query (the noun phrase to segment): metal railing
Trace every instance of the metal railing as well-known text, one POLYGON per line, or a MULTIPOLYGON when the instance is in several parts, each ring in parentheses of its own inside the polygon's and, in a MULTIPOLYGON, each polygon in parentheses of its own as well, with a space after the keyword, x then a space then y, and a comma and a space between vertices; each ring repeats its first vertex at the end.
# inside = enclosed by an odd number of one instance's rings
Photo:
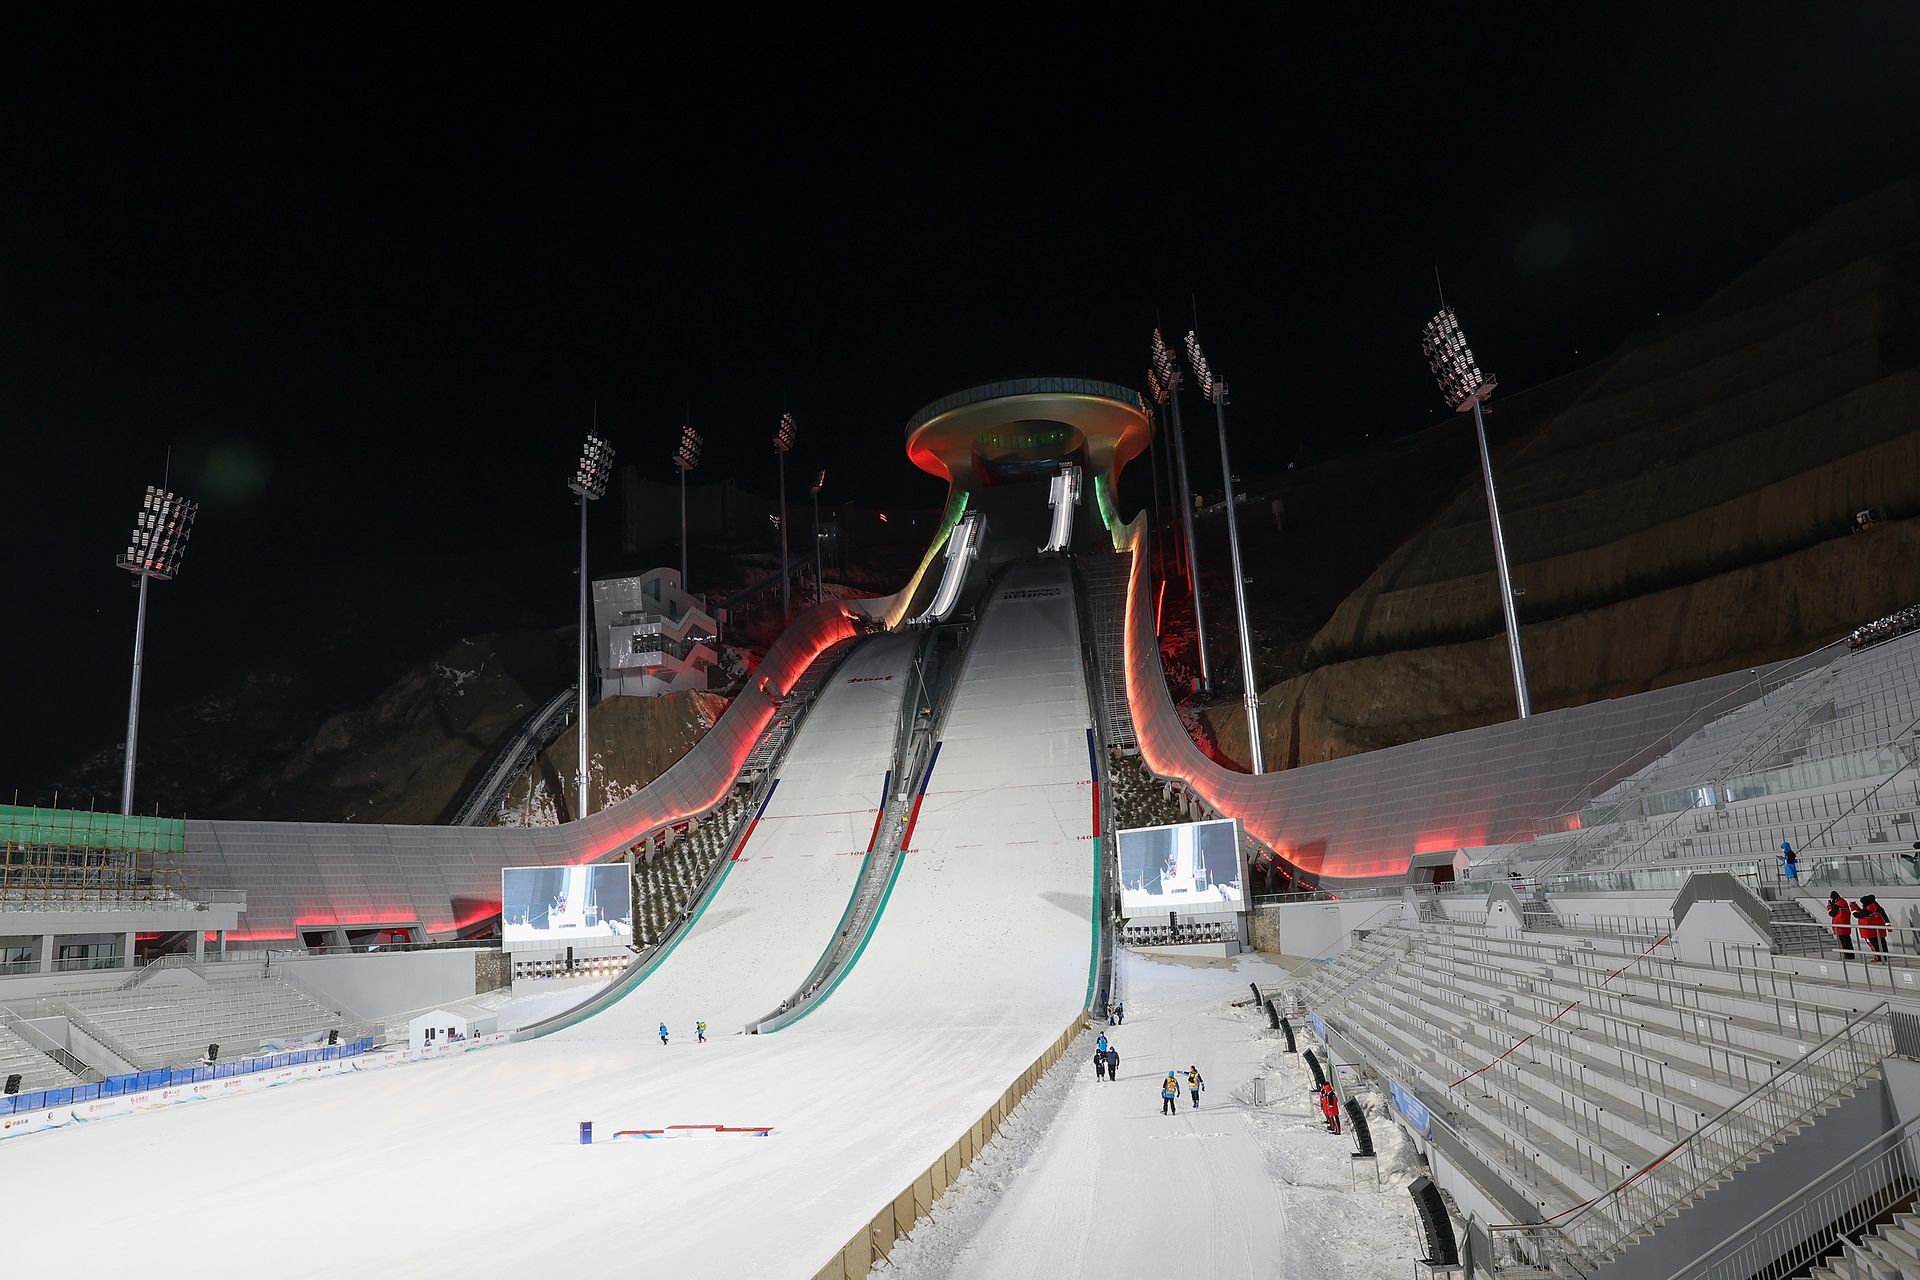
POLYGON ((1802 1273, 1899 1205, 1911 1201, 1920 1182, 1920 1115, 1894 1125, 1734 1231, 1673 1274, 1672 1280, 1713 1280, 1727 1275, 1772 1280, 1802 1273))
POLYGON ((1532 1259, 1601 1258, 1614 1254, 1665 1217, 1700 1196, 1712 1182, 1725 1178, 1740 1162, 1774 1145, 1787 1130, 1822 1111, 1876 1070, 1893 1047, 1885 1003, 1865 1012, 1751 1091, 1607 1192, 1555 1218, 1529 1223, 1492 1225, 1494 1241, 1532 1259))

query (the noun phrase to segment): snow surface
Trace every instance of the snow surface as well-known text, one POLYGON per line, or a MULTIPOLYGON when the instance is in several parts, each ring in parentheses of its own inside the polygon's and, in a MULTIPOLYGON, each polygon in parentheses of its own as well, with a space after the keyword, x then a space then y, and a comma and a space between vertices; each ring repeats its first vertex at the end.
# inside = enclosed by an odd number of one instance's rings
MULTIPOLYGON (((1068 572, 1058 563, 1010 571, 1005 583, 1059 593, 993 605, 984 613, 913 845, 871 944, 844 984, 778 1035, 726 1035, 728 1028, 769 1010, 812 967, 843 907, 880 795, 878 761, 892 746, 886 699, 873 694, 872 719, 840 736, 831 704, 900 680, 850 684, 844 672, 795 740, 766 819, 695 929, 648 981, 600 1016, 535 1041, 8 1141, 8 1219, 35 1228, 9 1234, 6 1260, 24 1274, 79 1274, 75 1244, 111 1224, 113 1239, 136 1245, 143 1278, 198 1277, 220 1258, 285 1277, 337 1275, 350 1257, 399 1275, 549 1274, 555 1266, 601 1265, 683 1276, 808 1278, 950 1145, 1079 1014, 1089 975, 1093 870, 1085 704, 1068 572), (577 1122, 594 1121, 599 1134, 676 1124, 773 1125, 773 1136, 578 1145, 577 1122), (108 1205, 81 1192, 108 1170, 174 1170, 186 1163, 214 1177, 147 1177, 108 1205), (691 1018, 706 1018, 717 1034, 706 1046, 692 1043, 691 1018), (677 1033, 667 1048, 650 1038, 663 1016, 677 1033)), ((903 639, 861 645, 850 661, 905 655, 903 639)))
POLYGON ((1091 1064, 1095 1032, 1085 1033, 889 1259, 901 1280, 973 1280, 1020 1275, 1152 1280, 1188 1275, 1224 1280, 1354 1280, 1411 1275, 1418 1227, 1405 1186, 1418 1174, 1416 1154, 1375 1098, 1365 1098, 1380 1159, 1378 1184, 1372 1162, 1352 1160, 1352 1139, 1326 1133, 1304 1064, 1266 1026, 1265 1015, 1230 1004, 1248 998, 1248 981, 1279 987, 1289 972, 1251 955, 1223 961, 1168 961, 1122 953, 1128 1020, 1122 1027, 1100 1027, 1123 1057, 1118 1082, 1097 1082, 1091 1064), (1198 1065, 1207 1084, 1196 1110, 1183 1088, 1178 1117, 1161 1116, 1159 1084, 1168 1069, 1198 1065), (1264 1083, 1265 1104, 1246 1085, 1257 1078, 1264 1083))
POLYGON ((709 1023, 709 1035, 730 1035, 774 1009, 797 989, 830 944, 851 896, 880 807, 902 699, 910 673, 915 637, 889 634, 860 643, 842 663, 783 758, 771 798, 711 902, 669 956, 644 981, 608 1011, 555 1034, 572 1040, 657 1042, 657 1026, 692 1039, 696 1019, 709 1023))

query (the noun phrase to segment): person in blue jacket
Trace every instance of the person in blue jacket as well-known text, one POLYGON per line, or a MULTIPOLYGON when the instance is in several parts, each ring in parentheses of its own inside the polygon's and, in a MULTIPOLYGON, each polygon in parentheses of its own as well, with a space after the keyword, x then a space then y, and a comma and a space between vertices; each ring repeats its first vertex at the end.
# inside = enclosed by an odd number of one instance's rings
POLYGON ((667 1026, 663 1021, 658 1028, 659 1039, 663 1046, 668 1045, 669 1034, 669 1030, 667 1026))
POLYGON ((1096 1047, 1098 1052, 1103 1056, 1108 1046, 1108 1039, 1103 1033, 1098 1036, 1096 1047))
POLYGON ((1178 1078, 1174 1070, 1170 1069, 1162 1083, 1161 1091, 1163 1102, 1162 1114, 1177 1114, 1177 1098, 1179 1090, 1179 1083, 1178 1078))

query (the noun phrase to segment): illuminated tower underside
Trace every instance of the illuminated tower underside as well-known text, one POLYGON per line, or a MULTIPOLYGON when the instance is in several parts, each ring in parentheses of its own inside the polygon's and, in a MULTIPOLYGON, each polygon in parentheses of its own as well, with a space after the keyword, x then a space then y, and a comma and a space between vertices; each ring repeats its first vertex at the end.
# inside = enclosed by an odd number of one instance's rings
POLYGON ((1116 481, 1124 465, 1146 450, 1152 429, 1136 392, 1124 387, 1091 379, 1016 379, 968 389, 938 400, 913 415, 906 428, 908 456, 919 468, 950 482, 943 526, 903 601, 902 617, 923 606, 938 580, 937 560, 951 526, 966 512, 984 513, 988 531, 978 565, 982 581, 999 565, 1037 553, 1048 541, 1048 483, 1064 464, 1080 468, 1083 490, 1074 522, 1074 547, 1114 547, 1116 481))

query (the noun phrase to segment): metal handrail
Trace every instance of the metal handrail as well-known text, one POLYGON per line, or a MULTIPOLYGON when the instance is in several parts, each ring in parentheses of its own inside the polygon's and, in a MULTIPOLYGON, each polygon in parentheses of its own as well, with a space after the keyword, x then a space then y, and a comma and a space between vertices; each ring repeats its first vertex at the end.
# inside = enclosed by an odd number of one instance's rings
POLYGON ((1696 1198, 1701 1188, 1790 1126, 1828 1106, 1832 1099, 1876 1068, 1892 1044, 1887 1022, 1888 1005, 1883 1002, 1847 1023, 1797 1060, 1741 1097, 1623 1181, 1564 1215, 1564 1220, 1496 1225, 1489 1229, 1496 1233, 1536 1237, 1548 1232, 1574 1242, 1582 1251, 1608 1252, 1672 1210, 1696 1198), (1867 1068, 1844 1075, 1840 1082, 1789 1114, 1760 1122, 1768 1127, 1750 1142, 1736 1136, 1732 1143, 1723 1143, 1727 1153, 1710 1166, 1701 1167, 1699 1152, 1710 1156, 1716 1128, 1731 1128, 1738 1118, 1749 1115, 1768 1091, 1783 1092, 1796 1082, 1813 1080, 1811 1068, 1825 1052, 1878 1027, 1887 1043, 1868 1055, 1867 1068), (1676 1157, 1689 1157, 1695 1175, 1675 1194, 1656 1197, 1650 1188, 1664 1181, 1657 1171, 1682 1168, 1676 1157))
POLYGON ((1670 1280, 1708 1280, 1723 1275, 1792 1274, 1840 1246, 1856 1228, 1870 1223, 1890 1206, 1880 1202, 1881 1188, 1844 1207, 1831 1197, 1839 1188, 1815 1189, 1839 1173, 1845 1182, 1877 1173, 1869 1154, 1879 1150, 1878 1160, 1900 1165, 1907 1180, 1899 1198, 1909 1195, 1913 1179, 1920 1178, 1920 1157, 1911 1144, 1920 1134, 1920 1115, 1891 1126, 1736 1229, 1676 1271, 1670 1280), (1765 1245, 1770 1236, 1779 1243, 1765 1245))
POLYGON ((576 698, 576 687, 570 686, 557 693, 519 729, 506 747, 495 755, 493 762, 481 781, 461 804, 453 820, 453 826, 477 826, 497 799, 501 787, 513 777, 517 777, 528 757, 537 755, 554 736, 554 721, 563 723, 576 698))

